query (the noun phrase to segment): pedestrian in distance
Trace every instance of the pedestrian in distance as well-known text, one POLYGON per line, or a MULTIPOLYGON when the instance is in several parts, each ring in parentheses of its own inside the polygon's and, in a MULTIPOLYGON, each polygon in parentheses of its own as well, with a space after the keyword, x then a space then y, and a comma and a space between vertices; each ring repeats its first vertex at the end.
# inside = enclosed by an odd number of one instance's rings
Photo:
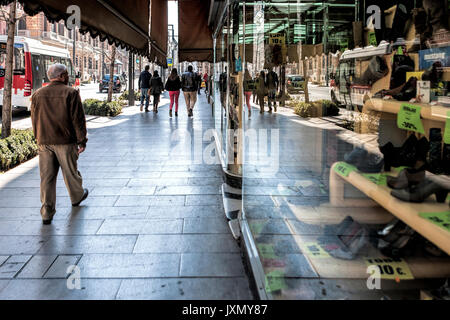
POLYGON ((264 113, 264 98, 268 93, 268 91, 266 81, 265 72, 261 71, 259 76, 256 81, 256 89, 257 97, 260 107, 260 114, 264 113))
POLYGON ((39 157, 40 182, 41 216, 44 224, 50 224, 56 212, 56 187, 58 172, 61 167, 65 183, 73 206, 77 206, 88 197, 88 189, 83 189, 81 175, 77 168, 77 161, 80 154, 85 151, 87 140, 86 120, 80 95, 78 90, 68 86, 69 75, 66 66, 62 64, 53 64, 48 68, 47 75, 50 80, 50 84, 37 90, 31 97, 31 116, 33 131, 37 141, 39 157))
POLYGON ((181 85, 181 81, 176 68, 173 68, 170 75, 167 80, 165 86, 165 90, 169 91, 170 101, 170 105, 169 116, 172 117, 172 112, 174 102, 175 104, 175 116, 178 117, 178 110, 179 104, 178 102, 180 93, 181 85))
POLYGON ((227 83, 227 68, 226 66, 224 72, 221 73, 219 77, 219 81, 220 97, 221 104, 224 109, 226 109, 226 101, 227 83))
POLYGON ((146 65, 144 69, 139 76, 138 87, 141 92, 140 105, 140 109, 141 113, 143 111, 144 101, 145 99, 145 112, 148 112, 149 102, 150 97, 149 94, 151 75, 149 71, 150 67, 149 65, 146 65))
POLYGON ((208 91, 209 86, 208 85, 209 77, 206 71, 205 74, 203 76, 203 80, 205 83, 205 95, 208 91))
POLYGON ((198 82, 196 76, 193 72, 193 68, 190 64, 187 71, 182 75, 181 83, 183 92, 185 99, 188 115, 189 117, 193 117, 193 109, 197 99, 198 82))
POLYGON ((269 113, 272 113, 272 102, 274 107, 274 111, 277 112, 277 106, 276 97, 279 86, 279 82, 277 74, 271 68, 267 75, 266 79, 266 83, 268 91, 268 99, 269 113))
POLYGON ((198 95, 202 94, 201 93, 201 90, 202 78, 200 74, 200 73, 197 72, 196 75, 196 80, 198 84, 198 95))
POLYGON ((253 88, 253 81, 248 69, 245 69, 244 78, 244 90, 245 98, 248 109, 248 118, 252 117, 251 116, 251 106, 250 102, 253 88))
POLYGON ((160 100, 160 96, 161 94, 164 90, 164 86, 161 78, 157 70, 155 70, 153 74, 153 76, 150 81, 150 90, 149 88, 150 93, 153 97, 153 112, 158 113, 158 107, 160 100))

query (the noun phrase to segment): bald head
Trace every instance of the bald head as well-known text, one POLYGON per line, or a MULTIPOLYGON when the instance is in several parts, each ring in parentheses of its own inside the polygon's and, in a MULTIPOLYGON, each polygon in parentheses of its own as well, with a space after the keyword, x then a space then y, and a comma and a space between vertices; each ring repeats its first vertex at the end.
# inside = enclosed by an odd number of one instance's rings
POLYGON ((50 65, 47 71, 47 75, 50 80, 53 81, 55 80, 58 81, 64 80, 64 74, 67 73, 67 68, 66 66, 62 64, 57 63, 55 64, 50 65))

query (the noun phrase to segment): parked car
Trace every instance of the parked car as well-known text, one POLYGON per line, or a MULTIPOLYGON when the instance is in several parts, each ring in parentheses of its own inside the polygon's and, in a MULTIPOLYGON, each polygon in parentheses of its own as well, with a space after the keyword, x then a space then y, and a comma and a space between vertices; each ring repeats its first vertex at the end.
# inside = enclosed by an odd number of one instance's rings
MULTIPOLYGON (((114 75, 113 84, 113 92, 117 93, 122 91, 123 90, 121 89, 126 90, 126 80, 120 75, 114 75)), ((109 74, 105 74, 101 82, 99 82, 99 92, 101 93, 104 91, 108 92, 109 86, 110 76, 109 74)))
POLYGON ((287 78, 287 86, 286 86, 288 94, 289 93, 296 93, 303 92, 304 90, 305 80, 303 76, 299 75, 288 75, 287 78))

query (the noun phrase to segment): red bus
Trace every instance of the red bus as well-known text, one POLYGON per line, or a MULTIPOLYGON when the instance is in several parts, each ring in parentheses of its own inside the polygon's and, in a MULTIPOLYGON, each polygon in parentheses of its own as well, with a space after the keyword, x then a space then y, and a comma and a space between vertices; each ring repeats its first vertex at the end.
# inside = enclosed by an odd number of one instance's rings
MULTIPOLYGON (((31 96, 36 90, 50 83, 46 73, 49 66, 54 63, 61 63, 67 66, 69 74, 69 85, 79 88, 79 79, 74 70, 70 57, 69 51, 67 49, 44 45, 41 41, 24 37, 15 37, 14 49, 12 103, 13 108, 25 108, 30 111, 31 96)), ((3 104, 3 95, 5 75, 6 53, 6 46, 7 36, 0 34, 0 104, 3 104)))

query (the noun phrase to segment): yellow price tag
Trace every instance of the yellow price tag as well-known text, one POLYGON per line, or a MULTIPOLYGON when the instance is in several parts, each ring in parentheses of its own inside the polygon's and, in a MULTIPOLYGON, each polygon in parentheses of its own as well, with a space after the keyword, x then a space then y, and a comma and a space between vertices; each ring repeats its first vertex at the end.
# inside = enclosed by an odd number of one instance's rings
POLYGON ((374 266, 378 267, 378 268, 381 279, 402 280, 410 280, 414 279, 412 274, 407 263, 402 259, 380 258, 366 258, 365 261, 367 266, 375 265, 374 266))

